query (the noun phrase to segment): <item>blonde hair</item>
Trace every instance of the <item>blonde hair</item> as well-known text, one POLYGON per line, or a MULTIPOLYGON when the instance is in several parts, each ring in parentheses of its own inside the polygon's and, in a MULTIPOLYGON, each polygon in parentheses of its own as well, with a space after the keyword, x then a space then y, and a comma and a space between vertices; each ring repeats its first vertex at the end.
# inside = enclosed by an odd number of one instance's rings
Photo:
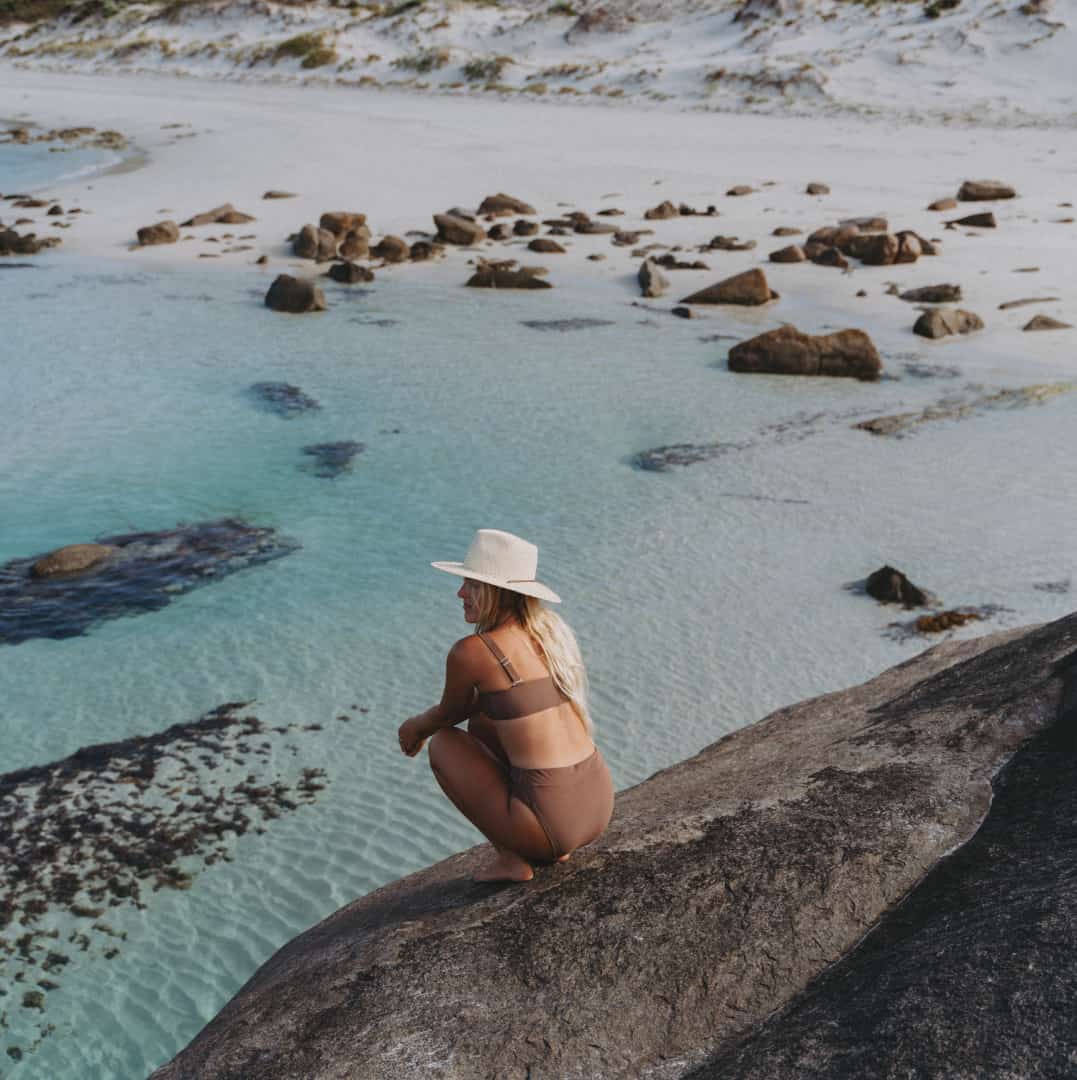
POLYGON ((478 616, 475 632, 485 632, 495 627, 506 615, 511 614, 533 641, 546 661, 555 684, 569 699, 589 736, 593 736, 593 723, 589 714, 587 677, 576 637, 566 622, 556 613, 545 607, 539 599, 514 592, 486 583, 476 581, 478 616))

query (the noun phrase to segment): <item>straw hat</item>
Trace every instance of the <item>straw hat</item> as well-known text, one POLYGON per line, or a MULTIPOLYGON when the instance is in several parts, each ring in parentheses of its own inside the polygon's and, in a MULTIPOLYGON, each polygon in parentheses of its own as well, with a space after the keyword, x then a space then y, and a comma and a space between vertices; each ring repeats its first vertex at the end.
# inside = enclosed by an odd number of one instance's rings
POLYGON ((463 562, 431 562, 434 568, 459 576, 491 584, 510 591, 556 603, 560 603, 560 597, 546 586, 536 580, 538 550, 536 546, 511 533, 489 529, 481 529, 476 532, 463 562))

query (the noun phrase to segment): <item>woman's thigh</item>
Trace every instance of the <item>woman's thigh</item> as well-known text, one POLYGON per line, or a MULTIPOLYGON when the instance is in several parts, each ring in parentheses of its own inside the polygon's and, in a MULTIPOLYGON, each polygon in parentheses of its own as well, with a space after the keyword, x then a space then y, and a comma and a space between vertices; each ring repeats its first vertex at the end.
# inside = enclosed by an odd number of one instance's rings
POLYGON ((446 794, 462 813, 494 844, 513 851, 530 860, 548 860, 553 857, 544 830, 532 811, 512 795, 509 785, 508 771, 475 736, 452 728, 446 728, 433 735, 428 748, 431 768, 446 794))

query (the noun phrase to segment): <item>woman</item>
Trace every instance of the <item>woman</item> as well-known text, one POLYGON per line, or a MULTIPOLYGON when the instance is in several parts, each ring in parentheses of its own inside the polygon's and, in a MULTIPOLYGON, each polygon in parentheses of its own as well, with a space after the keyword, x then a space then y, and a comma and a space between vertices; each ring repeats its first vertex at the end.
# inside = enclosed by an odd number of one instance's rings
POLYGON ((495 845, 496 857, 473 876, 476 881, 528 881, 534 876, 533 863, 564 861, 577 848, 593 841, 606 829, 614 806, 611 776, 593 741, 586 697, 586 677, 575 636, 561 618, 540 603, 561 601, 554 592, 535 580, 538 548, 511 533, 485 529, 477 531, 463 563, 434 562, 433 567, 465 578, 456 595, 462 600, 464 618, 477 632, 460 640, 449 650, 442 701, 407 721, 398 729, 402 752, 415 757, 428 737, 431 770, 450 801, 495 845), (467 718, 467 733, 454 727, 467 718))

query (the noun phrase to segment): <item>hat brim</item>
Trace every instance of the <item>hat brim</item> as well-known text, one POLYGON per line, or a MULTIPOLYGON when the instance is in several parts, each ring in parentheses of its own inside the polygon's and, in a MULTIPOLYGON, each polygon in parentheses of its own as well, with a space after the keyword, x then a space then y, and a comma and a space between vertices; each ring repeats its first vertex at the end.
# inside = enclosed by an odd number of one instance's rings
POLYGON ((506 590, 541 599, 553 603, 560 603, 561 599, 555 592, 537 581, 506 581, 468 569, 462 562, 432 562, 431 567, 461 577, 468 578, 490 584, 506 590))

